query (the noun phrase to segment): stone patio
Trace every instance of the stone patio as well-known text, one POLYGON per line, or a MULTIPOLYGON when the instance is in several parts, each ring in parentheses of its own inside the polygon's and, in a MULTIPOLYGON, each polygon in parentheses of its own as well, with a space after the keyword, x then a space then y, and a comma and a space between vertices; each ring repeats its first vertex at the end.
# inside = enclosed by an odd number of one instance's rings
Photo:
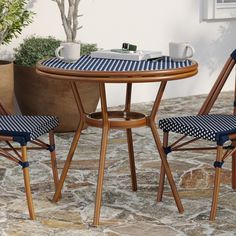
MULTIPOLYGON (((28 210, 26 205, 21 168, 3 158, 0 159, 0 235, 22 236, 29 235, 50 235, 113 236, 128 235, 132 236, 181 235, 235 235, 236 229, 236 197, 230 186, 230 174, 231 164, 230 160, 225 163, 216 222, 210 222, 208 218, 210 210, 214 171, 212 165, 216 154, 210 151, 194 152, 178 152, 169 154, 169 161, 185 210, 184 214, 179 214, 167 183, 162 204, 156 202, 157 186, 160 167, 160 160, 149 128, 142 128, 134 129, 133 134, 138 184, 138 191, 132 193, 125 131, 113 130, 110 134, 106 165, 101 216, 101 226, 97 228, 91 227, 93 214, 101 131, 95 128, 90 128, 82 132, 79 147, 75 155, 63 189, 62 199, 57 203, 51 203, 54 192, 54 186, 50 168, 50 163, 48 153, 31 151, 29 155, 31 171, 31 183, 35 208, 37 217, 36 221, 28 220, 28 210)), ((158 118, 169 116, 196 114, 205 97, 204 95, 163 100, 158 118)), ((57 153, 59 172, 62 168, 73 136, 72 132, 67 134, 56 134, 57 153)), ((233 92, 223 92, 214 109, 220 112, 233 111, 233 92)), ((133 110, 150 112, 151 103, 133 104, 133 110)))

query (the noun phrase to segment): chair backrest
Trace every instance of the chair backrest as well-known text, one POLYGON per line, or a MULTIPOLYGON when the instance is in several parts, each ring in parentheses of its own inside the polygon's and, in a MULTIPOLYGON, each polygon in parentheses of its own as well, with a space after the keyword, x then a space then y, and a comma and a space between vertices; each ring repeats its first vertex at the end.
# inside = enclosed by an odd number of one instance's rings
MULTIPOLYGON (((230 74, 232 70, 235 65, 236 61, 236 50, 234 50, 231 54, 229 58, 226 62, 218 77, 211 90, 208 97, 207 98, 204 102, 198 114, 199 115, 207 114, 209 113, 224 85, 230 74)), ((236 90, 235 88, 234 109, 234 114, 236 114, 236 90)))

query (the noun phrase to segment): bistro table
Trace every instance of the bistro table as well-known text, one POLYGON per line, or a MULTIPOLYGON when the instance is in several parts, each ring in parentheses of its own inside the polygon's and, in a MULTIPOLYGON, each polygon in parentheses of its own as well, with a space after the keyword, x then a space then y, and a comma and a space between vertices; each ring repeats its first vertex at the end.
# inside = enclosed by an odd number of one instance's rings
POLYGON ((162 162, 177 206, 179 212, 182 213, 184 210, 174 181, 166 157, 157 129, 155 120, 166 85, 168 81, 183 79, 196 75, 198 66, 197 62, 190 60, 180 61, 182 62, 174 61, 169 57, 165 56, 156 60, 134 61, 112 59, 92 58, 88 55, 82 57, 74 63, 68 63, 56 58, 52 58, 38 62, 36 67, 37 73, 45 77, 60 80, 66 80, 70 82, 74 97, 80 114, 79 125, 74 135, 66 161, 61 175, 60 180, 53 199, 56 203, 61 197, 61 191, 68 171, 84 125, 102 128, 102 133, 100 157, 98 172, 96 198, 95 205, 93 223, 94 226, 99 225, 104 172, 109 129, 125 129, 127 134, 127 139, 131 174, 132 186, 133 191, 137 191, 137 186, 132 134, 132 128, 146 126, 150 127, 162 162), (152 109, 151 113, 147 115, 137 112, 132 111, 131 106, 131 92, 133 83, 147 83, 149 82, 159 82, 160 84, 152 109), (99 87, 101 103, 101 112, 96 112, 88 114, 84 109, 76 83, 76 81, 81 81, 99 83, 99 87), (125 107, 123 111, 109 111, 107 107, 105 83, 126 83, 126 96, 125 107))

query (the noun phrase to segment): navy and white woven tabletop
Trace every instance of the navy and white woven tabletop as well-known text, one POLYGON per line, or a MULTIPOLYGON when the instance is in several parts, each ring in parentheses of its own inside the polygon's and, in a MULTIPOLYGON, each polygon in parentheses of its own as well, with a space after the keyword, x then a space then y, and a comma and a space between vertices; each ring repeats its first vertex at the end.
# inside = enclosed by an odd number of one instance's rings
POLYGON ((149 71, 164 70, 168 70, 186 67, 190 66, 194 64, 194 62, 190 60, 178 61, 173 61, 169 56, 164 56, 160 59, 156 60, 147 60, 137 61, 125 60, 115 59, 97 58, 93 58, 88 55, 84 55, 79 58, 76 62, 72 63, 67 63, 60 59, 56 58, 52 58, 42 61, 41 65, 52 68, 58 69, 62 69, 78 71, 95 71, 114 72, 131 71, 129 72, 138 71, 149 71))

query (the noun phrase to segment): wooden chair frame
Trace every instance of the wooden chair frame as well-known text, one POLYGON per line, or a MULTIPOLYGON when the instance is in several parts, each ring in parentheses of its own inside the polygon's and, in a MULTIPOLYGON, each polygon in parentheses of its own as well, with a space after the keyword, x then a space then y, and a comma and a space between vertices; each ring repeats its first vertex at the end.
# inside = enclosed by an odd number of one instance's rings
MULTIPOLYGON (((51 164, 53 175, 55 187, 56 189, 59 181, 57 168, 55 148, 54 131, 53 130, 49 131, 49 144, 48 144, 38 139, 29 142, 32 144, 29 148, 25 142, 20 143, 20 147, 15 147, 10 143, 15 141, 12 136, 10 136, 0 135, 0 141, 5 141, 6 145, 5 147, 1 147, 0 150, 0 155, 22 166, 23 173, 24 179, 25 190, 28 208, 29 214, 31 220, 35 220, 36 219, 33 202, 30 184, 29 165, 27 154, 27 150, 32 149, 30 150, 35 150, 44 149, 49 151, 50 152, 51 160, 51 164)), ((0 115, 10 115, 10 114, 5 108, 1 102, 0 103, 0 115)))
MULTIPOLYGON (((210 215, 210 220, 215 220, 217 208, 220 185, 221 171, 224 160, 230 156, 232 156, 232 189, 236 190, 236 133, 228 136, 231 141, 232 141, 232 145, 226 147, 219 143, 214 147, 197 147, 191 148, 186 146, 198 140, 200 138, 192 138, 191 140, 185 141, 184 140, 188 135, 184 135, 176 141, 169 146, 168 141, 169 132, 164 132, 163 137, 163 148, 165 151, 165 156, 167 159, 167 154, 172 151, 205 150, 216 150, 216 159, 214 163, 215 171, 214 188, 213 190, 212 203, 210 215)), ((199 111, 197 115, 204 115, 208 114, 211 110, 232 70, 235 65, 236 57, 236 50, 235 50, 225 64, 210 92, 199 111)), ((159 181, 159 187, 157 197, 158 202, 162 201, 163 193, 164 190, 165 172, 163 165, 162 164, 161 171, 159 181)), ((236 115, 236 81, 235 86, 234 109, 233 114, 236 115)))

